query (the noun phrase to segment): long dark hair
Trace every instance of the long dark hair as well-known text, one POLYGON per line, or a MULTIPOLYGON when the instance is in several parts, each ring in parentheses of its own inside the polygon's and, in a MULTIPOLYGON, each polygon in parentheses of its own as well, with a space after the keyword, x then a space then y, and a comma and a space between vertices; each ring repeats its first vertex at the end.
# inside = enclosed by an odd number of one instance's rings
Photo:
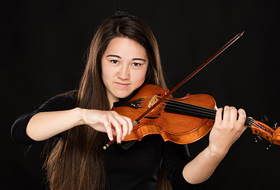
MULTIPOLYGON (((105 110, 110 110, 106 90, 101 77, 101 58, 111 40, 116 37, 127 37, 141 44, 146 50, 149 62, 146 78, 144 83, 149 84, 155 84, 163 88, 166 88, 161 65, 158 46, 157 42, 153 34, 147 25, 141 20, 134 16, 121 12, 119 12, 104 21, 97 31, 90 45, 86 67, 80 83, 77 99, 77 106, 81 108, 105 110)), ((77 126, 63 133, 61 137, 55 145, 47 158, 45 165, 51 190, 78 190, 88 190, 86 189, 102 190, 106 189, 106 173, 103 156, 102 147, 107 139, 106 135, 94 130, 88 126, 77 126)), ((165 184, 164 180, 160 183, 165 184)))

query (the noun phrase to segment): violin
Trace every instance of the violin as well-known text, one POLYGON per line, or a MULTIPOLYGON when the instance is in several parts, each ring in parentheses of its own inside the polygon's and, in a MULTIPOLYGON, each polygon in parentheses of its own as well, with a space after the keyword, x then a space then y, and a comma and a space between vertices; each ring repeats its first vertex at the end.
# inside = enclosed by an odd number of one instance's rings
MULTIPOLYGON (((170 97, 146 115, 139 123, 134 125, 133 132, 129 135, 127 135, 123 141, 141 140, 144 136, 152 134, 160 134, 165 141, 171 141, 178 144, 187 144, 192 143, 202 138, 212 129, 216 113, 216 104, 215 100, 212 96, 205 94, 198 94, 194 95, 188 94, 182 98, 174 98, 170 97)), ((155 85, 149 84, 143 86, 136 95, 126 102, 118 102, 114 103, 114 108, 112 109, 120 114, 128 117, 135 121, 139 115, 151 107, 165 95, 168 93, 168 89, 163 89, 155 85)), ((262 122, 257 121, 250 117, 247 117, 245 123, 247 127, 251 128, 253 134, 256 135, 256 141, 260 141, 263 138, 270 142, 270 146, 273 144, 280 145, 280 128, 276 125, 272 128, 271 128, 262 122)))
MULTIPOLYGON (((117 112, 119 114, 130 118, 133 122, 133 129, 131 134, 126 136, 123 140, 131 142, 126 147, 122 146, 125 149, 130 148, 135 142, 140 141, 144 136, 154 134, 160 134, 164 141, 171 141, 177 144, 188 144, 196 141, 204 137, 213 127, 216 113, 216 104, 215 100, 212 96, 204 94, 198 94, 194 95, 188 94, 182 98, 172 98, 171 94, 191 78, 214 59, 227 48, 243 35, 244 32, 240 32, 211 57, 176 86, 172 90, 164 89, 152 84, 143 85, 137 93, 129 101, 123 102, 115 102, 112 110, 117 112)), ((280 145, 280 128, 276 123, 272 128, 263 123, 264 122, 257 121, 250 117, 247 117, 245 123, 247 127, 251 128, 257 142, 262 140, 262 138, 266 140, 270 143, 268 148, 274 144, 280 145)), ((112 140, 103 147, 104 151, 116 140, 112 140)))

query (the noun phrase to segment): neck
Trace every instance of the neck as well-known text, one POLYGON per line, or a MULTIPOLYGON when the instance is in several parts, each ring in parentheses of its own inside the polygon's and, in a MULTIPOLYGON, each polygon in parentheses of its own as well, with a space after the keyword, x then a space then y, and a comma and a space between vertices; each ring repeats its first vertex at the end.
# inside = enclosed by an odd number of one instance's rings
POLYGON ((114 108, 113 107, 114 102, 118 102, 120 100, 118 98, 112 95, 112 94, 107 92, 107 95, 109 103, 110 108, 114 108))
MULTIPOLYGON (((198 106, 181 102, 173 100, 169 100, 166 105, 164 111, 172 113, 182 114, 185 115, 189 115, 191 116, 205 118, 215 120, 216 112, 216 110, 215 109, 211 109, 198 106)), ((246 125, 251 126, 254 121, 252 118, 246 118, 245 126, 246 125)))

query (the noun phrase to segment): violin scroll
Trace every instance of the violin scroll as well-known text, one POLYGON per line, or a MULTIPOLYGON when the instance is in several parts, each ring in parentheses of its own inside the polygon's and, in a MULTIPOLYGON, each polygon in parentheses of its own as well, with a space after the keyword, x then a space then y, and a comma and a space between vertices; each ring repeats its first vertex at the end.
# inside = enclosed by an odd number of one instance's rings
POLYGON ((277 127, 277 128, 273 134, 273 138, 276 143, 273 143, 279 145, 280 145, 280 127, 277 127))

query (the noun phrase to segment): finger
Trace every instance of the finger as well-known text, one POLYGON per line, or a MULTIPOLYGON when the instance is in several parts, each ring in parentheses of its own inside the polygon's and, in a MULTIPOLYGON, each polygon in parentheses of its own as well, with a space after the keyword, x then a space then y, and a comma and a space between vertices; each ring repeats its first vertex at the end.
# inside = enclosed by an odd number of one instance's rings
POLYGON ((106 130, 108 137, 110 140, 111 142, 114 138, 113 137, 113 132, 111 123, 108 121, 104 121, 103 124, 106 130))
POLYGON ((127 127, 127 135, 130 135, 133 128, 133 125, 131 119, 127 117, 124 117, 125 121, 126 119, 127 127))
POLYGON ((239 125, 243 127, 242 130, 242 134, 247 128, 245 125, 246 117, 246 113, 244 109, 240 109, 236 112, 239 114, 238 121, 237 121, 239 125))
POLYGON ((114 127, 116 131, 117 135, 116 139, 117 137, 117 143, 121 143, 122 135, 123 131, 122 133, 122 127, 120 123, 116 118, 112 116, 110 119, 110 121, 114 127))
POLYGON ((238 120, 242 123, 244 122, 245 124, 246 117, 246 113, 244 109, 240 109, 236 112, 239 114, 238 120))
POLYGON ((217 109, 215 120, 215 122, 221 122, 222 118, 222 116, 223 108, 218 108, 220 109, 217 109))
POLYGON ((110 141, 114 140, 114 136, 118 136, 119 132, 119 130, 118 132, 115 126, 117 126, 117 122, 116 122, 114 117, 111 112, 104 114, 102 118, 100 120, 100 124, 101 122, 104 126, 106 130, 108 137, 110 140, 110 141))
POLYGON ((229 110, 230 112, 230 122, 235 122, 237 119, 237 109, 236 108, 231 106, 229 109, 231 110, 229 110))
POLYGON ((120 122, 121 120, 122 128, 122 133, 123 131, 122 136, 122 141, 124 139, 129 132, 129 128, 128 124, 129 126, 127 119, 126 121, 125 117, 121 117, 120 122))
POLYGON ((127 135, 131 134, 131 132, 133 129, 133 125, 131 119, 127 117, 123 116, 122 117, 122 122, 123 120, 122 124, 122 128, 123 132, 122 141, 127 135))
POLYGON ((130 135, 132 130, 133 130, 133 124, 131 119, 126 117, 128 121, 129 125, 129 130, 128 134, 130 135))
POLYGON ((129 132, 129 126, 127 118, 118 114, 117 112, 112 112, 112 113, 117 121, 118 121, 121 126, 122 134, 121 139, 123 140, 125 137, 129 132))
POLYGON ((223 116, 222 120, 228 122, 230 119, 230 107, 229 106, 225 106, 223 112, 223 116))

